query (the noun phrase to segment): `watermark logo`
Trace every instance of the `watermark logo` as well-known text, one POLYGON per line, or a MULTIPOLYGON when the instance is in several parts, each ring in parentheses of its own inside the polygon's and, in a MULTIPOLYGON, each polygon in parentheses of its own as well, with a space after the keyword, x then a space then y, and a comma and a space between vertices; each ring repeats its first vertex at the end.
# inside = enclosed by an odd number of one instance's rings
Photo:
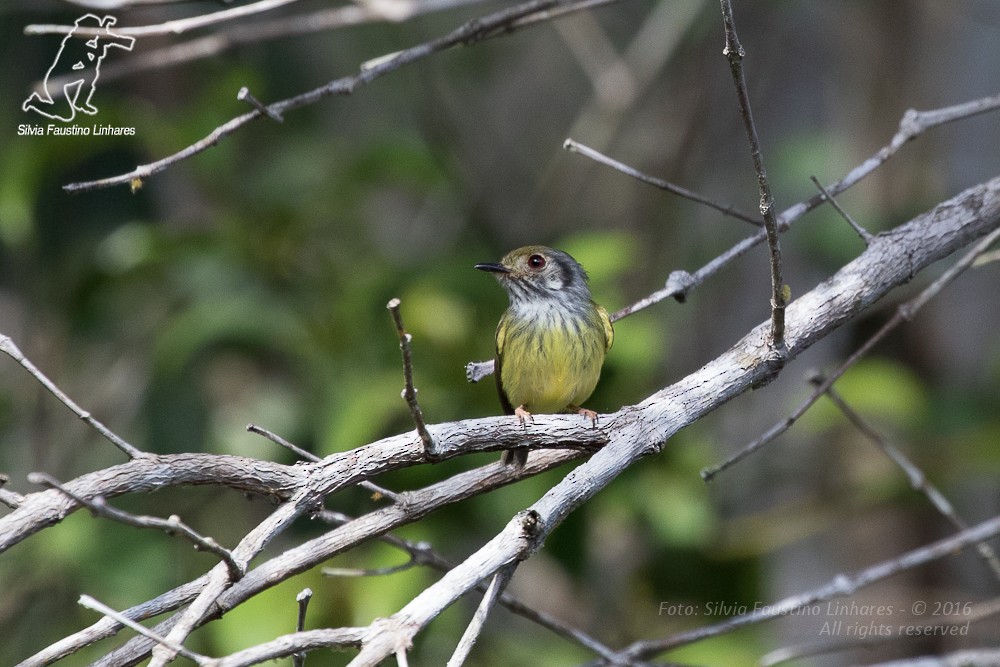
POLYGON ((102 18, 89 13, 75 20, 73 28, 64 38, 53 62, 46 73, 41 90, 33 92, 22 104, 23 112, 31 110, 49 119, 70 122, 75 118, 78 112, 92 116, 99 112, 93 101, 102 62, 112 47, 131 51, 134 46, 135 38, 114 33, 112 28, 118 19, 108 14, 102 18), (93 34, 92 38, 85 40, 75 35, 81 28, 86 29, 88 35, 93 34))

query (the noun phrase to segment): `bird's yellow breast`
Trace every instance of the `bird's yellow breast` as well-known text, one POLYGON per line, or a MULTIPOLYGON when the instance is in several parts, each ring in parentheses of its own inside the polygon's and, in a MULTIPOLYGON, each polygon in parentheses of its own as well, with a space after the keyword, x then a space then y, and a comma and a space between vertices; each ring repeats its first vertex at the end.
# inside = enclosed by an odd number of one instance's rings
POLYGON ((595 305, 593 310, 585 314, 568 315, 552 312, 540 317, 530 318, 519 317, 515 314, 505 313, 498 328, 497 339, 500 384, 512 407, 523 405, 528 412, 549 413, 564 411, 568 406, 580 406, 592 393, 599 379, 606 352, 610 345, 610 324, 604 325, 608 314, 595 305))

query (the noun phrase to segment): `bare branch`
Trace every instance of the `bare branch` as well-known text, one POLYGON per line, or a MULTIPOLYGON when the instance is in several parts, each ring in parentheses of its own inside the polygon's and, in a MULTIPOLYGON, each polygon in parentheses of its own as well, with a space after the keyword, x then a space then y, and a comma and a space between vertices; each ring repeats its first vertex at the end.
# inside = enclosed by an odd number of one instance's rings
POLYGON ((277 112, 268 108, 259 101, 249 90, 246 86, 240 88, 237 94, 237 99, 241 101, 245 101, 252 107, 268 118, 279 123, 283 122, 283 117, 277 112))
MULTIPOLYGON (((297 0, 260 0, 256 2, 202 15, 169 21, 154 25, 131 27, 115 27, 115 32, 123 36, 142 37, 170 34, 179 34, 192 30, 250 16, 275 9, 299 1, 297 0)), ((72 34, 76 37, 89 37, 102 36, 104 29, 65 25, 31 24, 24 28, 24 35, 72 34)))
POLYGON ((411 553, 409 559, 405 562, 398 565, 379 568, 350 568, 326 567, 322 569, 322 575, 332 577, 365 577, 384 576, 393 574, 410 569, 419 563, 414 553, 411 553))
MULTIPOLYGON (((844 400, 842 396, 831 385, 826 392, 828 397, 857 429, 870 440, 907 475, 913 489, 923 494, 939 512, 955 527, 960 530, 968 528, 968 523, 959 517, 951 503, 936 486, 930 482, 924 472, 901 451, 893 445, 844 400)), ((990 546, 981 542, 977 547, 978 553, 996 578, 1000 581, 1000 559, 990 546)), ((823 377, 815 377, 812 382, 819 384, 823 383, 823 377)))
MULTIPOLYGON (((278 435, 262 427, 251 423, 247 425, 247 431, 261 435, 267 439, 291 451, 304 460, 312 462, 319 462, 321 458, 301 448, 278 435)), ((366 480, 358 482, 358 485, 372 492, 374 499, 386 498, 394 502, 398 502, 400 496, 392 491, 366 480)))
POLYGON ((810 178, 823 195, 824 197, 862 239, 868 246, 873 238, 869 232, 858 224, 840 205, 837 201, 820 182, 813 174, 810 178))
POLYGON ((58 490, 88 509, 93 515, 109 519, 137 528, 149 528, 165 532, 169 535, 178 534, 193 544, 195 549, 207 551, 216 555, 229 567, 231 576, 236 581, 245 574, 245 569, 233 559, 232 553, 220 545, 213 538, 202 536, 184 523, 175 514, 165 520, 157 517, 135 515, 110 506, 102 496, 95 496, 90 499, 86 499, 72 492, 48 474, 36 472, 28 475, 28 480, 33 483, 44 485, 58 490))
POLYGON ((142 452, 118 436, 88 412, 84 410, 71 399, 53 382, 38 369, 21 351, 10 337, 0 333, 0 350, 19 363, 44 387, 75 414, 123 452, 131 459, 147 456, 142 452))
POLYGON ((200 665, 210 664, 210 659, 187 649, 180 645, 173 645, 164 638, 149 630, 140 624, 134 622, 111 608, 88 595, 81 595, 78 601, 81 606, 98 612, 128 627, 141 635, 169 648, 178 654, 195 662, 200 665))
POLYGON ((400 302, 399 298, 393 298, 387 304, 387 308, 390 312, 397 334, 402 357, 404 377, 404 388, 401 394, 408 406, 415 424, 416 430, 424 446, 424 450, 427 456, 432 459, 437 458, 439 454, 436 444, 428 431, 419 405, 416 396, 417 392, 413 382, 411 343, 412 337, 405 331, 400 312, 400 302))
MULTIPOLYGON (((358 88, 402 67, 424 59, 434 54, 459 45, 468 45, 509 33, 518 29, 532 25, 539 20, 546 20, 580 8, 606 4, 617 0, 532 0, 468 22, 446 35, 390 55, 371 66, 362 68, 358 73, 339 78, 313 90, 267 105, 271 113, 281 116, 287 112, 314 103, 331 96, 351 95, 358 88)), ((248 123, 262 116, 262 112, 256 109, 219 125, 205 137, 174 154, 154 162, 138 166, 129 173, 102 179, 65 185, 63 190, 73 193, 142 181, 176 163, 206 150, 248 123)))
POLYGON ((238 652, 222 658, 214 659, 209 663, 210 667, 247 667, 284 657, 292 656, 298 653, 324 648, 346 648, 360 645, 369 630, 365 628, 339 628, 337 629, 321 629, 298 632, 282 636, 270 641, 238 652))
POLYGON ((485 624, 486 619, 505 589, 516 568, 516 564, 512 564, 496 572, 480 604, 477 608, 472 620, 464 633, 446 667, 461 667, 468 657, 485 624))
POLYGON ((718 203, 690 190, 661 179, 648 175, 609 157, 594 149, 569 138, 563 144, 564 149, 584 156, 634 178, 642 182, 679 196, 707 206, 727 215, 759 227, 763 224, 760 219, 737 209, 731 205, 718 203))
POLYGON ((276 434, 264 428, 250 422, 245 429, 248 431, 260 435, 274 443, 293 452, 301 459, 312 462, 319 462, 321 458, 305 450, 276 434))
MULTIPOLYGON (((906 111, 900 121, 898 130, 887 145, 883 147, 837 182, 826 187, 827 192, 835 197, 865 178, 898 152, 905 144, 932 128, 952 122, 973 117, 980 114, 1000 110, 1000 94, 951 106, 927 111, 919 111, 912 109, 906 111)), ((818 194, 808 200, 799 203, 785 210, 779 217, 779 229, 782 229, 808 211, 821 204, 825 199, 824 194, 818 194)))
POLYGON ((772 320, 772 342, 776 350, 782 350, 784 346, 785 310, 789 298, 788 289, 782 278, 781 257, 778 226, 774 211, 774 204, 750 103, 748 91, 741 63, 745 53, 736 33, 730 0, 721 0, 726 45, 723 52, 728 60, 732 77, 736 86, 741 116, 743 120, 757 177, 760 194, 760 212, 763 218, 769 252, 772 288, 771 304, 772 320))

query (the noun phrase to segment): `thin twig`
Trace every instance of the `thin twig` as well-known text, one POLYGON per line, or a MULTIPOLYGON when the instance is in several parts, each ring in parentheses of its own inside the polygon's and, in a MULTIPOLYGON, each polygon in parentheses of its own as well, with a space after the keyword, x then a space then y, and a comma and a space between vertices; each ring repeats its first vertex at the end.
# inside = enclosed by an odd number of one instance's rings
MULTIPOLYGON (((298 605, 298 611, 296 627, 297 632, 303 632, 305 629, 305 620, 308 606, 313 593, 310 588, 305 588, 295 597, 298 605)), ((293 667, 304 667, 306 658, 306 652, 293 653, 293 667)))
POLYGON ((493 577, 480 604, 477 608, 470 623, 463 634, 453 654, 447 663, 446 667, 460 667, 464 664, 477 640, 485 624, 486 619, 507 586, 516 568, 516 563, 513 563, 499 570, 493 577))
POLYGON ((175 644, 145 627, 88 595, 81 595, 78 602, 81 606, 98 612, 150 639, 168 648, 178 654, 195 662, 200 665, 205 665, 211 662, 210 658, 196 653, 179 644, 175 644))
POLYGON ((88 412, 84 410, 71 399, 33 364, 21 351, 10 337, 0 333, 0 350, 8 355, 20 364, 44 387, 75 414, 132 459, 146 455, 114 433, 88 412))
MULTIPOLYGON (((901 451, 893 445, 842 398, 832 385, 825 391, 828 397, 854 426, 870 440, 908 476, 912 489, 923 494, 939 512, 954 526, 960 530, 968 528, 968 523, 958 516, 953 506, 940 490, 928 480, 924 472, 901 451)), ((995 578, 1000 580, 1000 559, 989 545, 982 543, 976 546, 980 556, 992 572, 995 578)), ((813 384, 820 384, 824 379, 820 376, 812 378, 813 384)))
MULTIPOLYGON (((499 603, 510 611, 531 621, 570 641, 574 642, 600 656, 605 657, 613 655, 613 650, 593 637, 549 614, 529 606, 506 591, 499 597, 499 603)), ((430 543, 422 541, 416 543, 391 534, 379 535, 379 540, 404 551, 409 555, 412 564, 429 567, 439 572, 446 573, 456 565, 436 552, 430 543)), ((316 517, 320 519, 340 525, 354 520, 350 516, 329 510, 323 510, 316 517)), ((486 587, 481 583, 476 589, 485 593, 486 587)), ((534 468, 538 457, 534 457, 529 468, 534 468)))
POLYGON ((318 456, 307 451, 294 444, 277 434, 256 424, 250 423, 245 427, 247 431, 257 434, 278 445, 291 451, 301 459, 312 462, 317 462, 321 460, 318 456))
MULTIPOLYGON (((312 462, 319 462, 321 458, 301 448, 282 437, 260 426, 251 423, 246 426, 247 431, 260 435, 280 446, 288 449, 304 460, 312 462)), ((363 480, 357 484, 372 493, 375 499, 386 498, 393 502, 400 502, 400 495, 395 492, 367 480, 363 480)))
POLYGON ((590 147, 569 138, 564 141, 563 148, 568 151, 582 155, 594 161, 612 168, 626 175, 665 191, 707 206, 716 210, 723 214, 749 223, 758 227, 762 226, 761 220, 728 204, 721 204, 692 191, 662 179, 648 175, 632 167, 618 161, 590 147))
POLYGON ((405 562, 398 565, 379 568, 350 568, 328 567, 322 568, 321 572, 323 576, 334 577, 369 577, 386 576, 410 569, 419 564, 416 556, 411 551, 409 559, 405 562))
POLYGON ((870 233, 856 222, 840 205, 835 198, 821 183, 814 175, 809 177, 823 195, 824 197, 862 239, 866 245, 870 245, 873 237, 870 233))
POLYGON ((785 432, 848 370, 855 364, 889 333, 904 322, 912 319, 928 300, 937 294, 974 263, 975 259, 1000 238, 1000 227, 981 239, 957 262, 913 299, 899 306, 893 316, 855 352, 815 388, 812 393, 783 420, 777 423, 758 438, 744 446, 734 454, 719 464, 701 471, 701 476, 706 482, 710 481, 718 474, 752 454, 785 432))
POLYGON ((770 258, 772 293, 771 298, 772 344, 775 350, 784 349, 785 309, 790 296, 782 278, 781 257, 778 226, 775 216, 773 199, 750 103, 748 90, 741 63, 745 53, 736 33, 730 0, 721 0, 726 45, 723 52, 729 62, 731 74, 736 87, 740 111, 750 145, 751 155, 757 176, 760 195, 760 212, 763 218, 770 258))
POLYGON ((413 382, 411 345, 412 336, 405 331, 400 312, 400 302, 399 298, 393 298, 387 304, 387 308, 390 312, 398 337, 402 356, 404 379, 404 388, 402 392, 402 396, 409 408, 419 436, 423 443, 426 455, 430 458, 437 458, 440 453, 432 437, 428 431, 419 405, 416 396, 417 392, 413 382))
POLYGON ((239 580, 247 571, 234 560, 231 552, 220 545, 211 537, 202 536, 184 523, 175 514, 167 519, 149 516, 135 515, 108 505, 103 497, 98 496, 88 499, 74 493, 47 473, 35 472, 26 476, 29 482, 54 488, 89 510, 93 515, 109 519, 137 528, 147 528, 159 530, 171 535, 177 534, 191 542, 197 550, 203 550, 215 554, 227 565, 234 580, 239 580))
POLYGON ((248 87, 242 86, 237 94, 237 99, 241 101, 245 101, 251 106, 275 122, 282 123, 284 119, 278 112, 267 107, 262 103, 249 91, 248 87))
MULTIPOLYGON (((114 28, 115 33, 126 36, 141 37, 157 35, 176 34, 268 11, 293 3, 299 0, 260 0, 257 2, 203 15, 168 21, 154 25, 114 28)), ((66 25, 32 24, 24 28, 24 35, 67 34, 71 33, 76 37, 92 37, 104 35, 104 28, 90 28, 66 25)))

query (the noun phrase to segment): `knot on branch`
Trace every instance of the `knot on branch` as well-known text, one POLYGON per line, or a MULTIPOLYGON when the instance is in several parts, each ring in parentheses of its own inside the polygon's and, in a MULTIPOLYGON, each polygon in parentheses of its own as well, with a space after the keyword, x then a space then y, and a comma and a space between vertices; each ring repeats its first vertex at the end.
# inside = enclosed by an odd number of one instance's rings
POLYGON ((695 279, 689 272, 681 270, 677 270, 670 273, 666 281, 664 286, 679 303, 685 303, 688 292, 695 284, 695 279))

